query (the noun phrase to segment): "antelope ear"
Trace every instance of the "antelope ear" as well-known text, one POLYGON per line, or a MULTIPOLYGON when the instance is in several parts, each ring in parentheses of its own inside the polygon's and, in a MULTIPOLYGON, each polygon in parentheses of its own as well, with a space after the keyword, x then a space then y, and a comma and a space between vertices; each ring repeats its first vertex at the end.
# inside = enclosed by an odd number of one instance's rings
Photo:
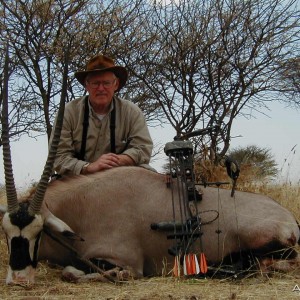
POLYGON ((84 240, 78 236, 67 224, 60 219, 56 217, 50 212, 48 212, 46 219, 45 217, 44 227, 46 227, 46 231, 50 233, 51 232, 58 233, 70 239, 75 240, 84 240))
POLYGON ((7 212, 7 206, 5 205, 0 205, 0 215, 4 216, 3 215, 7 212))

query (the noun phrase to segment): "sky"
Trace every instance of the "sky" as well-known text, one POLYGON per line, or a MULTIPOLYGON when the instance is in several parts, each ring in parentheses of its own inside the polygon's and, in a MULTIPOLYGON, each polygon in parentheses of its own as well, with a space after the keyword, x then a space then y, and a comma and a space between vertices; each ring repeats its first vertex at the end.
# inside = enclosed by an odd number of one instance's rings
MULTIPOLYGON (((300 182, 300 136, 299 132, 300 126, 300 111, 285 107, 281 104, 277 103, 272 103, 268 112, 268 116, 259 114, 248 120, 241 117, 235 120, 232 132, 232 136, 240 136, 231 140, 231 147, 255 145, 261 148, 269 148, 277 163, 280 170, 278 180, 286 182, 291 182, 296 183, 300 182)), ((11 143, 12 153, 12 161, 15 180, 18 190, 22 190, 28 188, 31 184, 40 179, 46 159, 47 153, 47 139, 45 135, 36 140, 28 137, 23 137, 19 141, 11 143)), ((176 132, 169 125, 164 125, 164 127, 150 128, 150 132, 154 142, 156 151, 160 148, 160 152, 150 164, 160 172, 162 171, 162 165, 166 163, 166 156, 163 150, 165 143, 173 141, 176 132)), ((1 151, 0 156, 0 183, 4 185, 3 157, 1 151)))

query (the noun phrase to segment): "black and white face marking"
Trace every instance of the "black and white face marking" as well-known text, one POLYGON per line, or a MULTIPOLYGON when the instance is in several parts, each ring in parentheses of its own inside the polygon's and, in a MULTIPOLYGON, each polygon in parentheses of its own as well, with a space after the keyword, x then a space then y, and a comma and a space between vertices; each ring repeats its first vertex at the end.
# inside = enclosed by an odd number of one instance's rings
POLYGON ((27 209, 28 205, 21 202, 19 211, 15 213, 5 213, 2 223, 2 226, 6 235, 9 254, 9 267, 6 282, 7 284, 18 283, 34 283, 34 272, 37 264, 37 260, 40 236, 43 228, 43 220, 41 215, 30 216, 27 209))

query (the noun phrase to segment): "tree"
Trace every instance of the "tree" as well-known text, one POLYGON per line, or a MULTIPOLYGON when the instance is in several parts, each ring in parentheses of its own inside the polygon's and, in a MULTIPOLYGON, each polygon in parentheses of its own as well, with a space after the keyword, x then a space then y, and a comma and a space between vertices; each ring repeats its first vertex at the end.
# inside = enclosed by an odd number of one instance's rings
POLYGON ((255 0, 251 1, 203 0, 201 1, 173 1, 168 5, 156 4, 147 23, 140 25, 139 30, 145 33, 146 29, 151 30, 142 39, 141 43, 136 42, 135 48, 137 52, 133 59, 136 63, 130 62, 134 66, 139 65, 139 68, 132 68, 131 72, 142 82, 141 94, 152 95, 152 99, 156 99, 160 110, 179 135, 190 132, 200 127, 205 128, 216 127, 208 136, 195 139, 195 145, 199 145, 198 152, 208 148, 211 161, 217 161, 216 153, 225 154, 229 147, 233 122, 237 115, 249 116, 252 110, 263 111, 269 101, 279 99, 273 92, 278 92, 278 73, 282 69, 278 62, 283 62, 296 55, 293 48, 299 36, 299 12, 295 7, 297 1, 289 1, 285 2, 269 0, 265 1, 255 0))
POLYGON ((229 156, 235 160, 240 165, 241 169, 249 173, 249 169, 253 175, 254 174, 256 178, 260 179, 273 178, 278 174, 277 164, 270 149, 265 148, 261 148, 254 145, 250 145, 245 147, 238 147, 233 149, 229 151, 229 156))
MULTIPOLYGON (((6 1, 0 0, 3 7, 4 24, 2 24, 3 32, 6 38, 4 41, 9 43, 13 59, 14 67, 10 82, 10 94, 11 112, 18 108, 20 112, 19 116, 24 119, 24 112, 28 123, 24 122, 24 127, 31 131, 40 133, 46 131, 49 138, 52 128, 53 115, 56 110, 56 104, 55 99, 61 92, 61 76, 64 65, 64 57, 67 50, 76 47, 76 42, 74 38, 77 32, 76 19, 81 8, 85 5, 87 1, 6 1), (21 99, 18 95, 22 95, 21 99)), ((21 123, 17 120, 17 124, 21 123)), ((15 132, 20 134, 20 131, 15 132)))

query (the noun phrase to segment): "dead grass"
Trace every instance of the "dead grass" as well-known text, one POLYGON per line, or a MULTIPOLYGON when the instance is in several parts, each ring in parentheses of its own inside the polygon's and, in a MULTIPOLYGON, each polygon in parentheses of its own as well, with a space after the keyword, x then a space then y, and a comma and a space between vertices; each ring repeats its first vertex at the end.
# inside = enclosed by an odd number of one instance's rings
POLYGON ((0 285, 0 293, 1 299, 84 299, 123 300, 182 300, 219 299, 294 299, 300 296, 299 291, 293 291, 296 285, 300 285, 300 280, 294 274, 274 274, 272 278, 259 275, 253 278, 249 278, 233 281, 228 279, 224 280, 214 279, 188 279, 162 278, 164 277, 138 280, 118 285, 107 283, 100 283, 94 282, 90 283, 74 284, 63 282, 60 278, 60 270, 51 268, 45 264, 40 264, 39 267, 35 285, 29 287, 13 286, 7 286, 4 281, 5 275, 4 267, 2 264, 0 275, 1 280, 0 285))
MULTIPOLYGON (((51 267, 46 263, 39 263, 35 285, 26 287, 16 286, 9 286, 5 285, 6 269, 8 264, 7 257, 7 252, 5 239, 2 231, 0 231, 0 299, 92 299, 115 300, 175 300, 228 299, 300 299, 300 293, 298 287, 300 287, 300 270, 294 273, 275 273, 271 276, 258 274, 254 277, 239 280, 225 279, 177 279, 170 277, 161 277, 132 281, 119 285, 108 283, 98 283, 98 282, 75 284, 65 282, 61 280, 61 269, 51 267)), ((294 213, 296 218, 300 220, 300 186, 284 184, 280 185, 262 184, 251 185, 255 192, 265 193, 275 199, 294 213)), ((3 190, 0 194, 0 203, 5 203, 3 190)))

